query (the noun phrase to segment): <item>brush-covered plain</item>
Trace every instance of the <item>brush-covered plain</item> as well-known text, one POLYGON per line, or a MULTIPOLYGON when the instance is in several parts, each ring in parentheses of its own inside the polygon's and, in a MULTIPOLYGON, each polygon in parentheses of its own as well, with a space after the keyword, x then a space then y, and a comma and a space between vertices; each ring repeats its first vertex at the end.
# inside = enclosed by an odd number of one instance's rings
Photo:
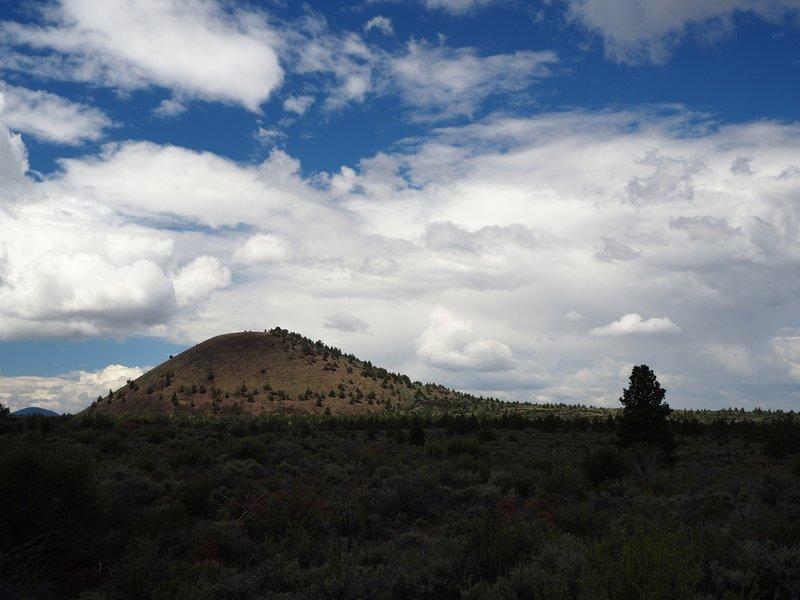
POLYGON ((615 445, 615 416, 570 418, 566 408, 535 416, 500 411, 483 415, 367 415, 344 417, 117 417, 101 414, 54 418, 4 418, 0 424, 0 596, 4 598, 162 598, 171 600, 213 598, 611 598, 793 598, 800 592, 800 462, 796 457, 800 430, 792 415, 734 412, 709 418, 684 413, 671 418, 678 445, 670 457, 647 444, 625 449, 615 445))

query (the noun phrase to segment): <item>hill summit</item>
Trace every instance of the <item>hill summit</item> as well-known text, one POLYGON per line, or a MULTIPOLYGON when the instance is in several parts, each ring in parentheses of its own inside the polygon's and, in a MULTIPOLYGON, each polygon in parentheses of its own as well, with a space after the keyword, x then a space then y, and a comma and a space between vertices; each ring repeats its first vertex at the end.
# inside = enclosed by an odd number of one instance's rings
POLYGON ((228 333, 211 338, 175 356, 119 389, 97 399, 88 410, 93 412, 114 413, 195 414, 250 414, 287 413, 331 415, 365 413, 397 408, 409 409, 422 404, 432 408, 436 406, 453 408, 475 402, 473 397, 435 385, 412 382, 408 376, 390 372, 342 351, 278 327, 269 331, 228 333))

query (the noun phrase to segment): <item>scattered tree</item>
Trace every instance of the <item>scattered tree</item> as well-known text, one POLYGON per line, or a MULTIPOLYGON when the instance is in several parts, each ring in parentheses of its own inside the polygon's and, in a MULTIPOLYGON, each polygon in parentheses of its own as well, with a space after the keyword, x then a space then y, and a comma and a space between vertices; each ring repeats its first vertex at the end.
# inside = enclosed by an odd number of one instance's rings
POLYGON ((623 390, 623 396, 619 399, 624 408, 618 426, 618 438, 621 444, 628 446, 640 443, 656 444, 666 450, 670 450, 675 446, 668 418, 672 410, 664 400, 666 392, 661 386, 652 370, 646 365, 633 366, 629 381, 629 387, 623 390))

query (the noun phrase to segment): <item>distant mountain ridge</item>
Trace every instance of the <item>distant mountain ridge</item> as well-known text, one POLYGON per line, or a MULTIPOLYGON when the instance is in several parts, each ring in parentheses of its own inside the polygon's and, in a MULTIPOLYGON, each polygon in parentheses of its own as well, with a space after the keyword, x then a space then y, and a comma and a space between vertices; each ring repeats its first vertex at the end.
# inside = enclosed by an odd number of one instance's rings
POLYGON ((59 414, 53 411, 46 409, 38 407, 32 406, 33 407, 28 407, 12 412, 10 416, 22 416, 39 415, 43 416, 52 417, 59 416, 59 414))
POLYGON ((87 410, 102 413, 209 414, 269 414, 273 413, 335 415, 369 413, 394 409, 435 408, 463 408, 481 401, 471 396, 436 385, 413 382, 408 376, 390 372, 338 349, 278 327, 269 331, 228 333, 211 338, 171 358, 123 387, 97 399, 87 410))

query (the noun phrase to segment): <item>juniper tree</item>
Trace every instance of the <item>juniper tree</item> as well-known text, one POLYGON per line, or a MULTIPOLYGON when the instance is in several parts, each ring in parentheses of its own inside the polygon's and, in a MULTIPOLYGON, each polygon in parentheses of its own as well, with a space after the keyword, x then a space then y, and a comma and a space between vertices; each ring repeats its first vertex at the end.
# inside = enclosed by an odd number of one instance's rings
POLYGON ((662 388, 653 371, 646 365, 633 366, 629 381, 629 387, 623 390, 623 396, 619 399, 624 408, 618 424, 618 438, 621 444, 628 446, 641 442, 655 444, 669 451, 674 447, 673 437, 668 420, 672 410, 664 400, 666 390, 662 388))

